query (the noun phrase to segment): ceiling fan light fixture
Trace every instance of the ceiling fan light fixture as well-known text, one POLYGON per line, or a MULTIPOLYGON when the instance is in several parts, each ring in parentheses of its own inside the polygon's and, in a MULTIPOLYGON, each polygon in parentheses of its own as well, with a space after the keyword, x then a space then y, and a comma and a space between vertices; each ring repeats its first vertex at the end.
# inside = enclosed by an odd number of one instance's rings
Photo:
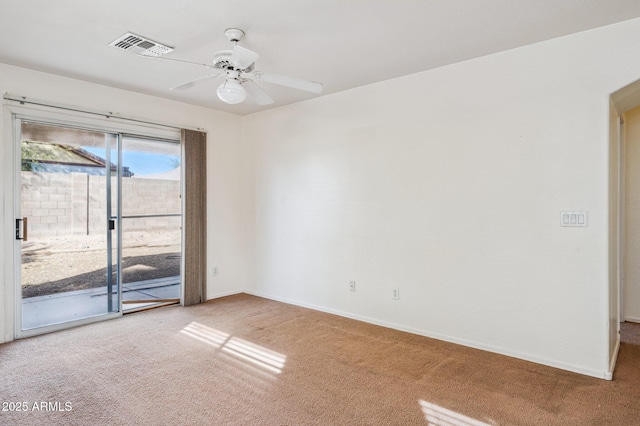
POLYGON ((242 102, 246 99, 247 95, 246 91, 238 81, 234 79, 228 79, 220 85, 217 89, 217 95, 219 99, 228 104, 237 104, 242 102))

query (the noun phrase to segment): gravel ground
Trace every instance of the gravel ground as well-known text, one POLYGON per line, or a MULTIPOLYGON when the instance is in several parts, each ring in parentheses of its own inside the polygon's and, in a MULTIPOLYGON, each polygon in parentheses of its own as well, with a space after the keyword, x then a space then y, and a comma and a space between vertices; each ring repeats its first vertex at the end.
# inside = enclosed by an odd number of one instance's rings
MULTIPOLYGON (((107 258, 105 237, 92 235, 33 239, 35 240, 22 243, 22 290, 24 298, 75 290, 99 287, 106 285, 107 258)), ((180 275, 180 232, 131 232, 123 234, 122 265, 124 283, 180 275)))

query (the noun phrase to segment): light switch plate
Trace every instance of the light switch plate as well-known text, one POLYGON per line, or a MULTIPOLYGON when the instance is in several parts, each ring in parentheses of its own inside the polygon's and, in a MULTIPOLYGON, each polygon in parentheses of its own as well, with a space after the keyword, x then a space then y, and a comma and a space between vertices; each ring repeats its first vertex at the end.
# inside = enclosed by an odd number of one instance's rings
POLYGON ((587 216, 588 218, 587 211, 562 211, 560 218, 560 227, 586 227, 588 224, 587 216))

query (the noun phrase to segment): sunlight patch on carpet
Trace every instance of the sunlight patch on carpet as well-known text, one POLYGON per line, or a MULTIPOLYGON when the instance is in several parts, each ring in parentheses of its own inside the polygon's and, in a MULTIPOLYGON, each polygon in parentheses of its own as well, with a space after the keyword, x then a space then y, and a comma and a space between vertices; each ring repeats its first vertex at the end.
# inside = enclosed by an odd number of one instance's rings
POLYGON ((286 363, 286 355, 281 354, 251 342, 230 335, 197 322, 192 322, 181 330, 182 333, 199 341, 210 345, 219 350, 236 358, 276 374, 280 374, 286 363))
POLYGON ((435 404, 422 400, 418 400, 427 421, 429 425, 438 426, 491 426, 488 424, 464 415, 451 410, 446 409, 435 404))
POLYGON ((231 336, 230 335, 201 324, 196 322, 192 322, 180 331, 185 334, 200 341, 213 346, 216 348, 221 348, 228 340, 231 336))

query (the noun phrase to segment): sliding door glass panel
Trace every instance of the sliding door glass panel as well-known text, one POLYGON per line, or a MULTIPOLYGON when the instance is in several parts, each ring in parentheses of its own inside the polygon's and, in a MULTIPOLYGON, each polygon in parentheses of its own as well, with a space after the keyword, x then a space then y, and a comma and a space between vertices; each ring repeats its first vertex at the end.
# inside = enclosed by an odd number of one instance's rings
POLYGON ((20 125, 21 135, 19 142, 21 154, 20 189, 20 210, 16 224, 21 253, 20 283, 21 287, 21 329, 26 330, 120 312, 116 259, 110 254, 117 243, 110 222, 110 175, 117 170, 117 156, 111 159, 109 147, 117 147, 117 136, 104 133, 23 121, 20 125))
POLYGON ((122 199, 122 264, 123 306, 125 311, 135 309, 143 308, 160 303, 179 303, 181 288, 181 228, 182 220, 181 197, 181 163, 179 142, 171 142, 127 136, 122 137, 122 157, 123 171, 121 181, 122 199))

